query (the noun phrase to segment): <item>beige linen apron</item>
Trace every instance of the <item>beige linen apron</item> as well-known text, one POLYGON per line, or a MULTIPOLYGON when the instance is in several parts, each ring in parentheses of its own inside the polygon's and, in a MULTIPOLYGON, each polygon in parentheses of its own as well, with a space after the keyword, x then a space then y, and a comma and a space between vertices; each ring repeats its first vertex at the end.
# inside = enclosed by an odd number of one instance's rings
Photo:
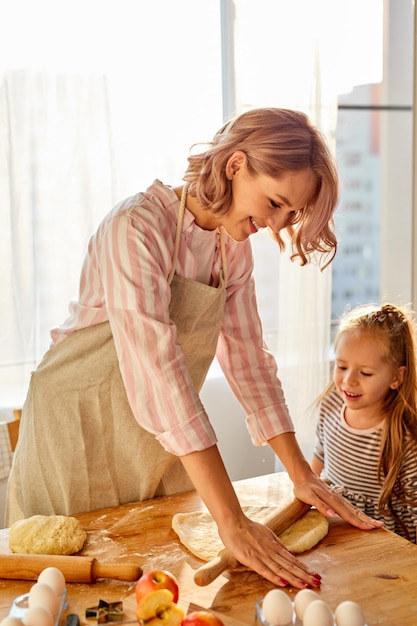
MULTIPOLYGON (((9 480, 6 510, 6 527, 16 520, 36 514, 72 514, 194 489, 179 459, 165 451, 154 436, 139 426, 130 409, 121 375, 109 321, 73 333, 49 350, 32 376, 21 422, 18 444, 9 480)), ((223 315, 226 296, 226 264, 223 235, 221 231, 222 269, 217 288, 174 275, 184 216, 186 193, 186 186, 181 198, 172 268, 168 279, 171 283, 172 297, 170 305, 170 317, 177 325, 178 339, 184 351, 186 362, 196 390, 200 390, 214 356, 223 315)))

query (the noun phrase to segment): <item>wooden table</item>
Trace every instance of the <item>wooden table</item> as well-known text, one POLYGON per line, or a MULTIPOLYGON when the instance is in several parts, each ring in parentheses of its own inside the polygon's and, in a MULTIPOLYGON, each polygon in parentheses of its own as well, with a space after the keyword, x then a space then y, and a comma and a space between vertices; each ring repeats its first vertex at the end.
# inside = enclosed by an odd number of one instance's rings
MULTIPOLYGON (((226 626, 238 626, 238 622, 255 625, 255 601, 271 589, 272 585, 251 571, 225 573, 206 587, 198 587, 193 580, 194 572, 202 563, 183 548, 170 526, 173 513, 200 510, 204 508, 198 495, 193 492, 76 515, 89 535, 82 553, 104 561, 137 562, 145 571, 155 568, 169 569, 178 577, 180 585, 180 603, 186 611, 197 607, 204 607, 220 614, 226 626)), ((316 548, 299 557, 322 576, 321 596, 333 611, 341 601, 350 599, 359 603, 365 611, 368 626, 417 626, 417 546, 384 529, 360 531, 336 518, 331 521, 328 535, 316 548)), ((134 619, 136 604, 134 594, 135 584, 105 579, 92 584, 67 583, 69 607, 61 620, 62 624, 66 613, 77 613, 84 625, 95 626, 96 620, 85 619, 85 609, 98 604, 99 598, 109 602, 122 600, 126 620, 134 619)), ((242 504, 284 506, 292 497, 291 485, 285 472, 236 482, 235 487, 242 504)), ((6 616, 15 597, 28 591, 35 581, 0 580, 0 619, 6 616)), ((292 600, 297 590, 287 589, 292 600)))

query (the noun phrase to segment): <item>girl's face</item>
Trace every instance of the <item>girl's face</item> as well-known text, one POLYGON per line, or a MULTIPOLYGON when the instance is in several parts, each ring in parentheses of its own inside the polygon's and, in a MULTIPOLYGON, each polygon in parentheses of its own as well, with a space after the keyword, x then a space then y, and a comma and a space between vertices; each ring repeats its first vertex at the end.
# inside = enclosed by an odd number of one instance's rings
POLYGON ((263 175, 254 176, 249 174, 247 170, 245 153, 237 152, 229 159, 226 170, 226 175, 232 182, 233 198, 231 207, 228 214, 219 218, 220 223, 232 238, 238 241, 243 241, 262 228, 269 227, 275 233, 286 227, 290 216, 293 212, 301 210, 315 193, 317 182, 312 168, 287 173, 278 179, 274 177, 263 175))
POLYGON ((347 407, 353 411, 361 411, 363 415, 375 420, 381 414, 383 402, 389 390, 398 388, 403 380, 405 367, 401 367, 394 371, 392 365, 385 361, 383 347, 380 342, 361 333, 351 332, 343 332, 338 338, 335 349, 335 363, 333 379, 338 391, 343 397, 347 407))

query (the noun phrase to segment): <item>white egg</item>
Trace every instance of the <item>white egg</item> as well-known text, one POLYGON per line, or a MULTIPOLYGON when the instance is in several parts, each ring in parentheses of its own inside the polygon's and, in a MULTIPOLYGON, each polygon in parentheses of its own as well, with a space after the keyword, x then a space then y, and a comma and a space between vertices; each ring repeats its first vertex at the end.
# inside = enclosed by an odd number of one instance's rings
POLYGON ((22 621, 25 626, 53 626, 54 622, 53 617, 51 611, 44 607, 39 605, 30 608, 26 610, 22 618, 22 621))
POLYGON ((311 589, 303 589, 296 593, 294 600, 294 607, 297 618, 301 621, 303 621, 305 611, 307 607, 312 601, 320 599, 319 595, 311 589))
POLYGON ((328 605, 322 600, 318 599, 313 601, 306 607, 304 615, 303 626, 334 626, 333 615, 328 605))
POLYGON ((290 598, 283 590, 277 589, 271 589, 265 596, 262 603, 262 608, 265 621, 274 626, 287 626, 292 623, 293 617, 293 606, 290 598))
POLYGON ((0 622, 0 626, 22 626, 22 623, 20 619, 16 617, 12 616, 8 616, 1 620, 0 622))
POLYGON ((361 607, 356 603, 350 600, 346 600, 339 604, 336 609, 335 614, 335 620, 337 626, 365 626, 365 618, 364 613, 361 607))
POLYGON ((39 606, 49 609, 49 610, 54 617, 59 609, 60 601, 54 590, 50 586, 45 583, 37 582, 31 588, 29 592, 28 603, 29 608, 39 606))
POLYGON ((41 572, 36 582, 40 582, 48 584, 55 592, 57 596, 61 596, 65 588, 66 581, 63 573, 58 569, 54 567, 48 567, 41 572))

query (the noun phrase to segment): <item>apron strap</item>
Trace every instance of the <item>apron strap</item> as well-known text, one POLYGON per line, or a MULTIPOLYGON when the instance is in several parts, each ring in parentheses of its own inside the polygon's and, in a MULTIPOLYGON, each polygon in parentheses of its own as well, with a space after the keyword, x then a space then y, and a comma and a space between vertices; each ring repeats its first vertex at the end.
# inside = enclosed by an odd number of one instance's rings
POLYGON ((180 240, 185 209, 186 200, 189 184, 188 182, 183 188, 181 198, 177 224, 173 256, 171 269, 168 278, 168 283, 171 284, 175 271, 179 248, 180 240))
POLYGON ((221 252, 222 262, 222 266, 221 270, 223 275, 224 284, 227 285, 227 263, 226 252, 225 241, 224 230, 223 226, 218 228, 220 239, 221 252))
MULTIPOLYGON (((188 194, 189 182, 183 188, 181 198, 177 224, 171 269, 168 278, 168 283, 171 284, 175 271, 178 256, 183 220, 185 211, 187 192, 188 194)), ((220 240, 222 264, 222 273, 224 284, 227 285, 227 264, 225 242, 223 227, 219 227, 218 229, 220 240)))

